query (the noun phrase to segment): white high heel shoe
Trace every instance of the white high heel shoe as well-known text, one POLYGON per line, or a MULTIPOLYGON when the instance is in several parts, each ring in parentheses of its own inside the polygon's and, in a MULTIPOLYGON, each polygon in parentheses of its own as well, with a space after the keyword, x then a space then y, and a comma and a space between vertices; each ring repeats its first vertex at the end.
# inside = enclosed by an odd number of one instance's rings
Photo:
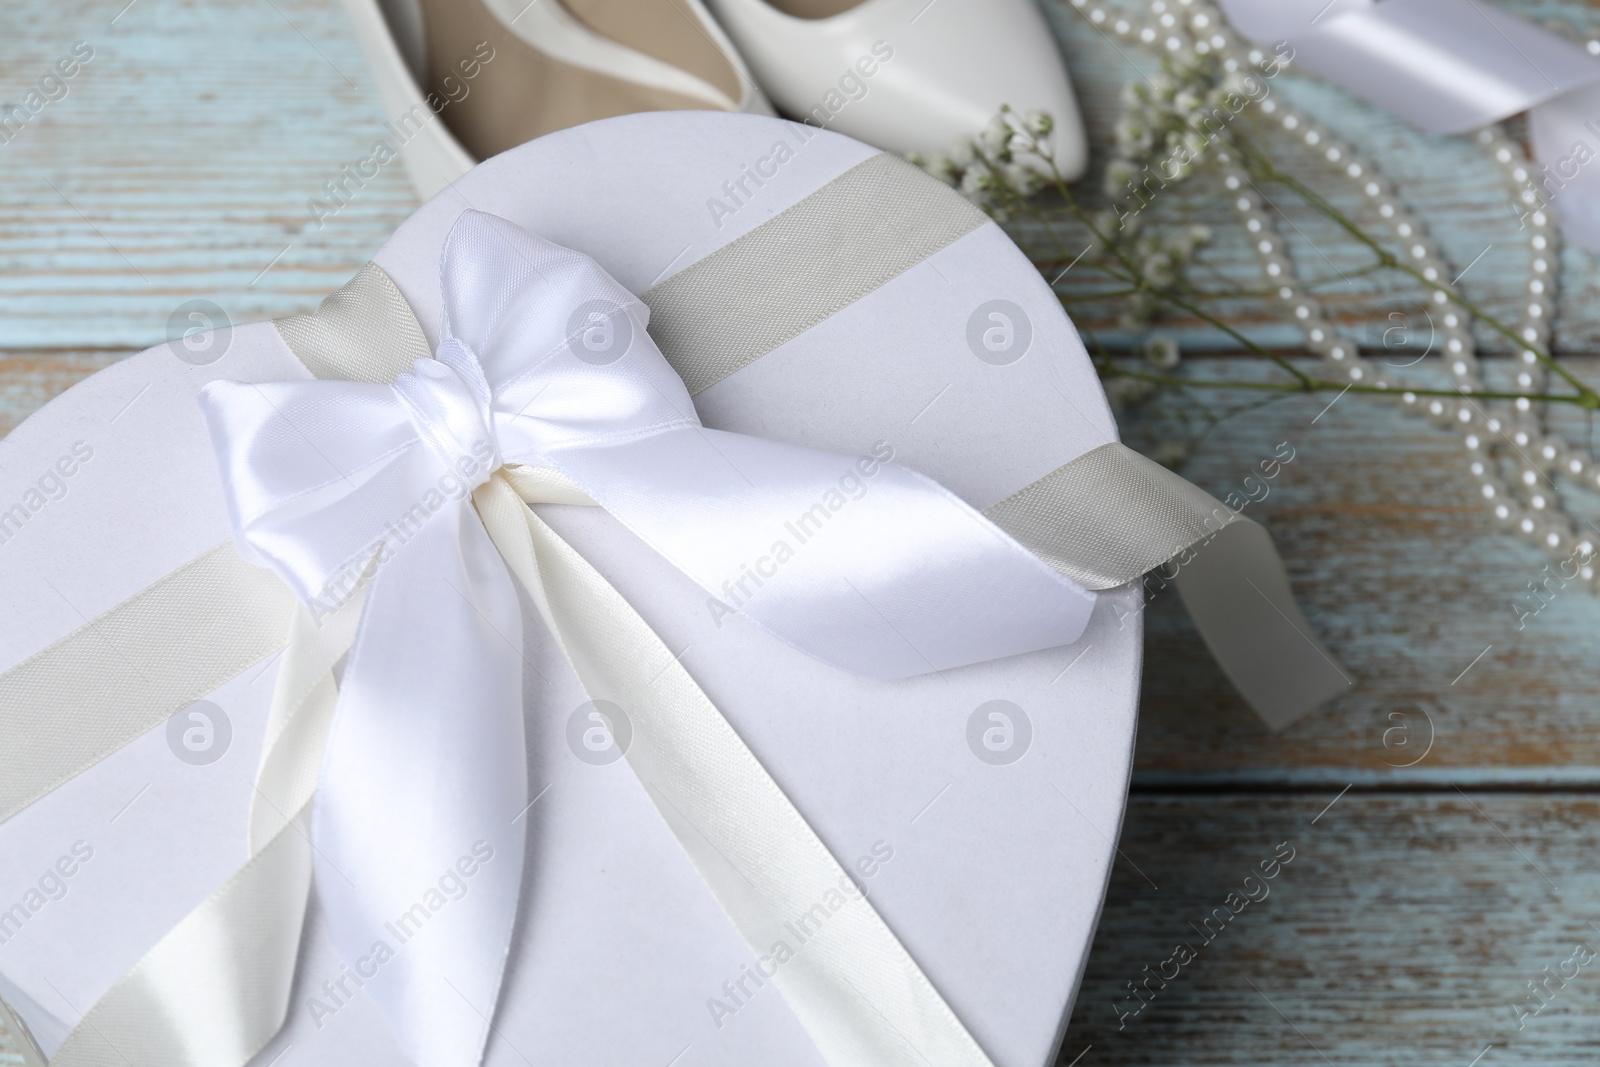
POLYGON ((982 131, 1004 103, 1023 114, 1039 108, 1054 117, 1053 150, 1056 165, 1069 180, 1080 176, 1088 163, 1083 122, 1054 36, 1034 0, 707 0, 750 64, 762 85, 784 113, 902 154, 947 152, 982 131))
POLYGON ((729 39, 697 0, 343 0, 380 91, 392 137, 419 196, 426 200, 482 159, 549 132, 600 118, 646 110, 707 109, 771 114, 771 108, 729 39))

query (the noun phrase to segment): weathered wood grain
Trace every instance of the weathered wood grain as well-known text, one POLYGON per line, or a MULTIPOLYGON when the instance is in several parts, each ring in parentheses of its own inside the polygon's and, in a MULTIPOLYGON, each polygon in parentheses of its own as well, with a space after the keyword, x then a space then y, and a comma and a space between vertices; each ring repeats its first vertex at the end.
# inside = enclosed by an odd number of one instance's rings
POLYGON ((381 130, 381 111, 340 6, 327 0, 136 0, 66 0, 54 4, 10 5, 0 16, 0 100, 19 101, 79 39, 94 49, 94 58, 67 82, 68 92, 0 147, 0 347, 16 349, 112 347, 139 349, 167 340, 168 317, 180 302, 196 297, 214 300, 237 323, 306 310, 355 271, 416 205, 399 162, 386 167, 320 228, 306 205, 345 164, 365 158, 381 130))
POLYGON ((1058 1067, 1590 1066, 1600 1057, 1600 958, 1580 967, 1542 1010, 1521 1022, 1514 1006, 1531 1004, 1527 982, 1559 969, 1580 942, 1600 953, 1600 805, 1593 797, 1445 791, 1440 795, 1136 795, 1130 802, 1110 891, 1058 1067), (1233 892, 1263 895, 1259 867, 1283 842, 1295 858, 1265 885, 1266 896, 1226 922, 1214 917, 1206 945, 1204 922, 1233 892), (1148 965, 1150 999, 1120 1030, 1118 1009, 1129 1012, 1127 982, 1143 983, 1148 965), (1162 989, 1158 976, 1180 942, 1197 956, 1162 989))
MULTIPOLYGON (((1349 693, 1279 736, 1268 735, 1243 706, 1214 665, 1171 592, 1157 594, 1148 606, 1144 692, 1135 783, 1142 786, 1236 783, 1417 785, 1455 781, 1600 785, 1600 677, 1596 670, 1600 597, 1575 587, 1561 592, 1520 630, 1514 603, 1531 604, 1526 588, 1548 561, 1536 548, 1496 528, 1482 503, 1457 436, 1400 411, 1398 405, 1352 394, 1323 410, 1332 398, 1295 396, 1220 425, 1183 473, 1219 497, 1234 489, 1282 441, 1296 449, 1265 500, 1246 509, 1274 534, 1307 615, 1356 680, 1349 693)), ((1259 366, 1240 360, 1205 360, 1195 369, 1204 375, 1240 375, 1259 366)), ((1574 494, 1572 513, 1582 521, 1600 515, 1592 493, 1574 494)), ((1583 440, 1583 421, 1569 413, 1561 422, 1571 438, 1583 440)), ((1600 360, 1578 362, 1585 375, 1600 373, 1600 360)))

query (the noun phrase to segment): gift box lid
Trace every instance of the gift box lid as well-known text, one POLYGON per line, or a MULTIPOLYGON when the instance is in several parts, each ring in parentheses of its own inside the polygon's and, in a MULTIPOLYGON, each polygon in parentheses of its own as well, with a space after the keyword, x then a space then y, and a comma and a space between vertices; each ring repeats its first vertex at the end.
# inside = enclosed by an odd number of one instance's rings
MULTIPOLYGON (((705 426, 860 456, 890 443, 896 460, 934 478, 978 510, 990 507, 1115 436, 1115 426, 1083 346, 1045 281, 998 227, 898 161, 836 134, 761 117, 673 113, 612 119, 556 134, 488 160, 423 206, 373 258, 411 307, 429 344, 440 337, 439 257, 446 235, 465 210, 483 211, 591 257, 651 308, 651 334, 684 376, 705 426)), ((1086 956, 1112 861, 1130 767, 1140 655, 1140 597, 1135 589, 1104 592, 1086 633, 1072 645, 895 682, 864 679, 819 664, 741 618, 718 619, 702 591, 599 508, 539 504, 537 511, 619 590, 683 663, 877 909, 995 1064, 1043 1064, 1054 1054, 1086 956)), ((526 659, 529 806, 516 820, 528 848, 518 923, 485 1061, 821 1064, 818 1052, 777 991, 750 976, 772 966, 740 939, 625 762, 589 760, 570 740, 570 717, 588 698, 529 608, 526 659)), ((316 353, 289 345, 296 329, 257 322, 187 347, 162 345, 105 370, 54 400, 0 444, 0 512, 14 500, 22 513, 0 543, 0 598, 15 608, 0 626, 0 671, 6 671, 229 539, 229 525, 195 395, 209 381, 308 378, 316 353)), ((0 825, 0 908, 19 905, 9 929, 0 917, 0 989, 48 1048, 162 935, 238 868, 277 662, 261 656, 199 699, 231 736, 203 760, 191 759, 163 721, 0 825)), ((257 1059, 265 1064, 294 1044, 305 1062, 405 1063, 383 1019, 327 943, 313 902, 286 1026, 257 1059)))

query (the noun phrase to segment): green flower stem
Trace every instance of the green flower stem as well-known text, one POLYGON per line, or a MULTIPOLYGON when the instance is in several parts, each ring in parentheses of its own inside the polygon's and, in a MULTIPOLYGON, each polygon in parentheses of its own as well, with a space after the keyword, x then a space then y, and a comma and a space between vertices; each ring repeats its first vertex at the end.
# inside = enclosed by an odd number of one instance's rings
MULTIPOLYGON (((1150 286, 1137 266, 1107 235, 1100 233, 1069 189, 1063 176, 1052 158, 1045 156, 1052 181, 1070 210, 1086 225, 1097 240, 1120 261, 1130 276, 1119 280, 1136 282, 1152 295, 1186 311, 1232 337, 1254 353, 1273 362, 1300 381, 1302 386, 1310 384, 1310 378, 1283 358, 1267 350, 1221 320, 1181 297, 1161 288, 1150 286)), ((1120 277, 1099 263, 1098 268, 1115 277, 1120 277)))

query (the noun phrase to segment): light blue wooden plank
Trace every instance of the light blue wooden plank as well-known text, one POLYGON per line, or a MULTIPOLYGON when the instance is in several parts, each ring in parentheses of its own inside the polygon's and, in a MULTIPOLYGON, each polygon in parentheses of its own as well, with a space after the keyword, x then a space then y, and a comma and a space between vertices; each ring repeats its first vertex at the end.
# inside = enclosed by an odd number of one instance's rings
POLYGON ((303 310, 348 277, 415 206, 398 161, 368 183, 337 216, 318 228, 306 204, 345 165, 366 157, 381 128, 377 103, 341 9, 333 2, 138 0, 111 23, 120 5, 73 1, 11 9, 0 42, 0 98, 17 99, 81 38, 94 48, 94 57, 68 85, 70 91, 0 149, 0 348, 144 347, 165 340, 167 315, 183 300, 201 296, 218 302, 236 322, 303 310))
POLYGON ((1474 1067, 1589 1067, 1600 1057, 1595 964, 1562 967, 1579 942, 1600 951, 1592 903, 1600 889, 1600 805, 1594 798, 1536 794, 1344 795, 1334 789, 1317 796, 1136 796, 1131 800, 1097 935, 1058 1065, 1084 1067, 1474 1067), (1538 996, 1549 1003, 1520 1022, 1516 1008, 1539 1004, 1525 983, 1544 978, 1545 967, 1558 977, 1538 996), (1291 852, 1294 858, 1265 881, 1259 864, 1291 852), (1180 942, 1195 951, 1188 964, 1167 964, 1180 942), (1255 903, 1228 903, 1230 893, 1259 897, 1255 903))

